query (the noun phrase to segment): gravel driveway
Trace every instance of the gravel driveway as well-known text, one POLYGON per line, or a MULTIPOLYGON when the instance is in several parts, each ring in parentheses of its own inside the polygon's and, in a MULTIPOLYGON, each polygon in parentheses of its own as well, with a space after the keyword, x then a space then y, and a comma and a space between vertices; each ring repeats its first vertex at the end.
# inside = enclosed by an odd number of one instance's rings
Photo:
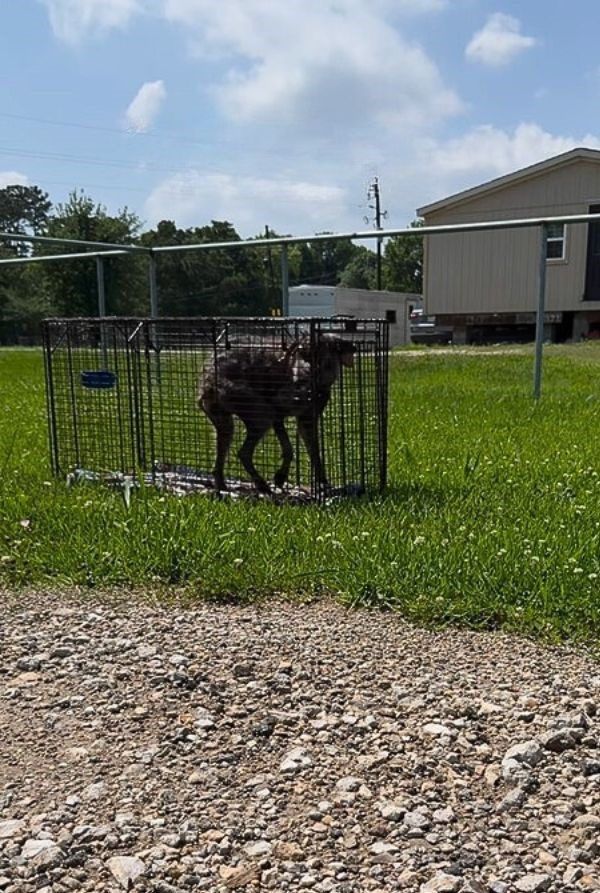
POLYGON ((0 889, 4 893, 128 890, 179 893, 232 890, 313 891, 317 893, 406 890, 421 893, 600 890, 600 759, 597 708, 600 697, 600 666, 584 654, 565 649, 548 649, 508 636, 457 631, 429 632, 411 627, 394 615, 347 611, 326 600, 301 607, 273 601, 261 607, 200 605, 192 608, 154 604, 134 596, 72 598, 47 594, 2 599, 0 637, 0 889))

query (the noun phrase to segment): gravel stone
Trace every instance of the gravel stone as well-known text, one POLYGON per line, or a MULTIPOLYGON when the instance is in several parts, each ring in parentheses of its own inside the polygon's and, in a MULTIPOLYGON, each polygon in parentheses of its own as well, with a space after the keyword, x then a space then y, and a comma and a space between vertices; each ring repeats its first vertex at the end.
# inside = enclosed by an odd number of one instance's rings
POLYGON ((551 731, 541 736, 540 741, 542 747, 555 753, 561 753, 568 749, 576 746, 577 741, 581 739, 581 735, 577 733, 573 734, 572 730, 568 728, 564 728, 551 731))
POLYGON ((334 893, 573 893, 600 889, 600 786, 598 782, 600 668, 590 655, 574 648, 549 648, 505 634, 420 630, 392 614, 346 610, 324 599, 301 605, 275 600, 254 606, 181 603, 174 594, 165 604, 131 593, 68 595, 43 592, 0 598, 0 728, 10 730, 0 746, 0 893, 225 893, 229 890, 334 893))
POLYGON ((441 872, 434 876, 431 880, 424 884, 420 888, 420 893, 456 893, 462 885, 461 878, 441 872))
POLYGON ((437 723, 429 723, 423 726, 423 730, 424 734, 432 736, 441 736, 452 737, 456 735, 456 731, 447 727, 447 726, 437 723))
POLYGON ((516 881, 515 884, 516 889, 522 893, 541 893, 541 891, 547 890, 551 883, 551 878, 545 874, 528 874, 516 881))
POLYGON ((21 856, 26 860, 30 860, 35 858, 40 854, 57 846, 54 841, 50 839, 30 839, 25 842, 21 851, 21 856))
POLYGON ((117 856, 110 858, 107 862, 107 866, 116 881, 126 890, 135 882, 137 878, 144 874, 146 867, 143 861, 139 858, 127 856, 117 856))
POLYGON ((20 835, 26 825, 22 820, 14 819, 8 819, 6 820, 0 821, 0 839, 9 839, 20 835))
POLYGON ((504 757, 504 761, 514 761, 521 764, 524 764, 530 767, 535 767, 543 758, 543 753, 540 744, 537 740, 529 740, 512 746, 507 752, 504 757))

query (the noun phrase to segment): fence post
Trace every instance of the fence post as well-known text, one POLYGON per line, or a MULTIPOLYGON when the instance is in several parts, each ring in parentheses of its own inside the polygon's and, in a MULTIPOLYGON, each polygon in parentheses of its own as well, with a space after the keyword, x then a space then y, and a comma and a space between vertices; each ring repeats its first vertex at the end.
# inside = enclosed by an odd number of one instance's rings
POLYGON ((97 292, 98 314, 101 317, 106 316, 106 299, 105 290, 104 267, 104 262, 102 257, 97 256, 96 259, 97 283, 97 292))
POLYGON ((547 251, 548 223, 542 223, 540 228, 539 251, 538 288, 538 296, 536 318, 534 377, 534 389, 533 393, 534 399, 538 400, 541 393, 541 385, 545 305, 546 276, 547 264, 547 251))
POLYGON ((158 317, 158 292, 156 268, 156 257, 153 252, 149 254, 149 281, 150 303, 150 314, 153 318, 158 317))
MULTIPOLYGON (((106 299, 104 269, 104 261, 102 257, 96 256, 97 289, 98 315, 101 319, 106 316, 106 299)), ((100 337, 103 366, 104 369, 108 369, 108 351, 106 335, 104 324, 100 322, 100 337)))
POLYGON ((282 315, 286 318, 289 314, 289 275, 288 254, 287 245, 282 243, 281 250, 281 278, 282 300, 282 315))

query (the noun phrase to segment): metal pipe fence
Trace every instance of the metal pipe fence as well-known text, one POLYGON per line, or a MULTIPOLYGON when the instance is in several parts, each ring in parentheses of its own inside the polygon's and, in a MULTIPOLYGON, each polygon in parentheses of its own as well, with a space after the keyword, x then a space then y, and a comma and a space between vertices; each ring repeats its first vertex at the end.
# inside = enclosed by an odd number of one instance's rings
MULTIPOLYGON (((243 248, 278 247, 281 253, 281 305, 284 316, 289 314, 289 274, 288 251, 289 246, 311 243, 357 240, 365 241, 418 236, 422 237, 466 233, 478 233, 518 229, 537 228, 540 232, 537 296, 534 310, 536 315, 534 371, 533 376, 533 397, 539 399, 541 392, 544 322, 546 299, 546 265, 547 235, 551 225, 580 225, 600 221, 600 214, 582 214, 512 219, 432 226, 393 228, 377 230, 324 233, 307 236, 290 236, 219 242, 149 247, 134 245, 125 245, 0 232, 0 240, 21 242, 72 245, 78 247, 86 246, 94 250, 64 254, 0 259, 0 266, 20 263, 64 261, 89 257, 96 259, 100 271, 103 258, 142 254, 148 258, 148 286, 151 317, 160 316, 160 299, 157 282, 157 261, 161 255, 199 251, 227 251, 243 248)), ((103 275, 98 271, 98 311, 101 317, 105 312, 105 299, 101 282, 103 275)))

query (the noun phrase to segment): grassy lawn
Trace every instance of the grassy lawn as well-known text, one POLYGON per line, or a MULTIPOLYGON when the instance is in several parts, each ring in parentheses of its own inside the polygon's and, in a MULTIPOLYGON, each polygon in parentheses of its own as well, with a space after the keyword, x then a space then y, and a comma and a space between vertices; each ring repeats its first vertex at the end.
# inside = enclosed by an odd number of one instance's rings
POLYGON ((51 477, 49 469, 42 357, 37 351, 0 350, 0 585, 13 588, 33 585, 105 587, 177 585, 198 596, 252 598, 270 593, 309 594, 331 591, 349 603, 392 608, 419 622, 455 622, 480 627, 500 626, 555 638, 598 639, 600 628, 600 344, 547 348, 541 402, 532 402, 532 350, 405 351, 395 354, 392 363, 389 493, 377 500, 326 507, 300 507, 165 496, 149 488, 135 494, 128 509, 121 494, 89 483, 71 489, 51 477))

